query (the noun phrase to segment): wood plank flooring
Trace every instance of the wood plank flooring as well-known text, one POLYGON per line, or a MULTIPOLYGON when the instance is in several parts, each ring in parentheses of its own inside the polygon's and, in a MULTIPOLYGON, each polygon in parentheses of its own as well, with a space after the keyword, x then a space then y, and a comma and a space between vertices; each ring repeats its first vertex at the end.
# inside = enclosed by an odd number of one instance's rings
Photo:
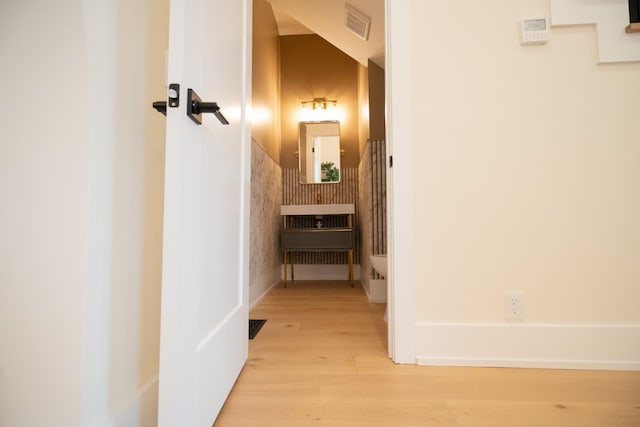
POLYGON ((249 359, 214 427, 362 426, 507 427, 623 427, 640 426, 640 372, 443 367, 423 367, 394 364, 387 356, 386 345, 387 339, 386 324, 383 320, 385 304, 369 304, 361 286, 352 287, 346 282, 327 282, 296 281, 285 289, 281 284, 273 289, 251 313, 251 318, 268 320, 249 347, 249 359))

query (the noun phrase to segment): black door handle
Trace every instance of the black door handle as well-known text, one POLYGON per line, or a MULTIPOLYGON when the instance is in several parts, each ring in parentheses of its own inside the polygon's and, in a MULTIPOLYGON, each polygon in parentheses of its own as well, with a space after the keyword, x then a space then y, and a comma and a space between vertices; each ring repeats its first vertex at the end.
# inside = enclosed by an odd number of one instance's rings
POLYGON ((166 116, 167 106, 167 102, 165 101, 154 101, 152 105, 154 109, 155 109, 162 114, 166 116))
POLYGON ((202 122, 201 114, 206 113, 213 113, 224 126, 230 124, 220 111, 219 105, 215 102, 202 102, 201 99, 193 89, 189 88, 187 96, 187 114, 196 124, 200 125, 202 122))
POLYGON ((174 108, 179 106, 179 84, 173 83, 169 85, 168 98, 169 102, 163 101, 156 101, 152 103, 153 108, 162 114, 166 116, 167 108, 167 103, 170 107, 174 108))

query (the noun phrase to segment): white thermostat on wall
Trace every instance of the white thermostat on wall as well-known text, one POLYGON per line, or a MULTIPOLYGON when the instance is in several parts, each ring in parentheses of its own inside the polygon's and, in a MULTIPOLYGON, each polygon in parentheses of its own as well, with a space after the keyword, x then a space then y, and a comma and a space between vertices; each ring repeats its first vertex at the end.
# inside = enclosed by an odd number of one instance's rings
POLYGON ((547 42, 549 38, 548 22, 546 18, 538 18, 534 19, 523 19, 521 22, 521 45, 538 44, 542 44, 547 42))

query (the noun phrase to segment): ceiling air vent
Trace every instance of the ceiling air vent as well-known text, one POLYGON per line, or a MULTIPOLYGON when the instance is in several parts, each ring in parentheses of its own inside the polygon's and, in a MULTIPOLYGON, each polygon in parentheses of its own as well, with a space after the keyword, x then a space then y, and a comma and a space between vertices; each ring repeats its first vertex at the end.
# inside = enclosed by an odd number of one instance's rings
POLYGON ((371 22, 371 18, 364 14, 359 11, 349 4, 347 3, 345 6, 345 26, 349 29, 359 37, 366 41, 369 37, 370 26, 371 22))

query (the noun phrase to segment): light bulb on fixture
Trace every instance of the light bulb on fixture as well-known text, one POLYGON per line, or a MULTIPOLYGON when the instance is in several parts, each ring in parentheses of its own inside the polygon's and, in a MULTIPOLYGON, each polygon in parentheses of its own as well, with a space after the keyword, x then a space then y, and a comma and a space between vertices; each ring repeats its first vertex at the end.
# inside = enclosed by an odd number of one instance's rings
POLYGON ((325 98, 315 98, 312 100, 301 101, 300 121, 312 121, 335 120, 339 120, 341 115, 337 106, 337 100, 328 100, 325 98))
POLYGON ((325 98, 315 98, 312 100, 302 101, 301 104, 303 109, 310 110, 325 110, 329 108, 337 108, 337 100, 328 100, 325 98))

